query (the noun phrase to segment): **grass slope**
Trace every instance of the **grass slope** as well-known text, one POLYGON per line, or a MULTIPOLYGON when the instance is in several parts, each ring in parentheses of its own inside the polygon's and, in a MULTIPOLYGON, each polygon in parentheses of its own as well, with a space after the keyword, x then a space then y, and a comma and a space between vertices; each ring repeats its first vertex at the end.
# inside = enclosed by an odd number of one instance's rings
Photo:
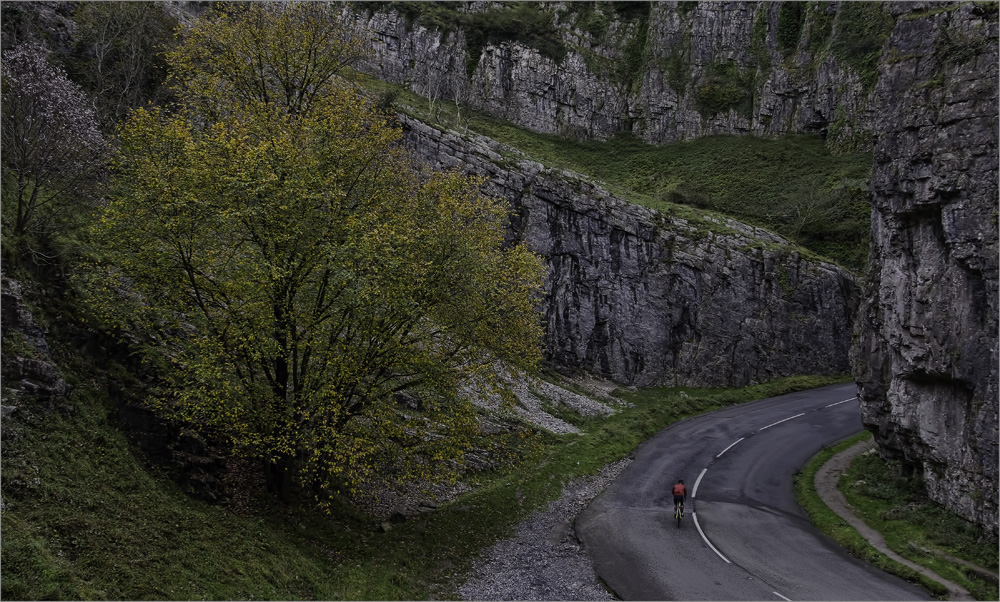
POLYGON ((869 152, 833 153, 818 135, 791 135, 770 139, 747 136, 715 136, 654 146, 625 134, 610 140, 573 141, 557 135, 537 133, 476 111, 456 102, 430 101, 401 87, 358 73, 357 82, 388 105, 393 105, 417 118, 444 127, 479 133, 515 148, 547 166, 572 170, 599 180, 607 189, 636 203, 660 210, 669 210, 679 204, 718 212, 775 232, 859 274, 867 261, 871 206, 866 187, 871 174, 872 156, 869 152))
POLYGON ((129 444, 117 424, 117 408, 108 391, 118 386, 138 387, 120 367, 92 365, 80 354, 75 361, 56 350, 74 390, 65 405, 51 409, 22 402, 3 427, 2 597, 8 599, 419 599, 454 596, 458 578, 468 569, 478 550, 509 534, 532 510, 559 496, 563 485, 574 477, 597 472, 604 464, 621 458, 658 430, 682 417, 727 405, 830 383, 832 379, 799 377, 736 390, 658 389, 623 394, 634 406, 604 420, 563 413, 583 429, 584 435, 545 436, 540 452, 516 471, 482 477, 476 490, 447 505, 382 532, 374 521, 342 506, 328 516, 305 507, 261 505, 252 516, 243 516, 188 498, 168 477, 150 468, 129 444))
POLYGON ((841 477, 839 485, 849 503, 855 508, 866 523, 884 535, 888 547, 908 560, 929 568, 945 578, 963 586, 979 600, 997 600, 1000 595, 997 584, 986 580, 959 564, 920 550, 938 550, 996 572, 1000 563, 997 538, 930 501, 919 477, 904 477, 899 462, 884 459, 874 453, 858 457, 841 477))
MULTIPOLYGON (((927 501, 918 482, 899 477, 896 465, 872 454, 859 457, 841 477, 840 487, 851 506, 860 511, 862 519, 870 526, 883 534, 890 549, 913 562, 930 568, 944 577, 967 588, 978 600, 997 600, 997 586, 968 573, 961 565, 914 552, 908 545, 911 540, 924 547, 940 549, 987 568, 997 568, 997 540, 977 527, 927 501)), ((823 450, 810 461, 796 478, 795 491, 798 500, 818 528, 843 546, 853 555, 885 571, 921 585, 936 596, 944 596, 947 592, 944 587, 877 551, 852 527, 827 507, 815 490, 814 480, 816 472, 833 456, 861 441, 870 439, 871 433, 864 432, 823 450)))

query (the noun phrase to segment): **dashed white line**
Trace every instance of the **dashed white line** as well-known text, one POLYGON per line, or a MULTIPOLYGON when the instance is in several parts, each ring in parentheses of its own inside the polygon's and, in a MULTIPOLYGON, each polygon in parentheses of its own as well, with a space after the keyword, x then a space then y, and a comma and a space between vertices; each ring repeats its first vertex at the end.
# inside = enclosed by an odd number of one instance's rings
POLYGON ((744 439, 742 436, 741 438, 737 440, 731 444, 716 456, 716 458, 718 458, 738 443, 744 439))
POLYGON ((693 488, 691 496, 693 500, 696 496, 699 485, 703 477, 707 471, 707 468, 704 468, 699 475, 699 477, 697 478, 693 488))
POLYGON ((732 563, 727 558, 720 553, 708 539, 705 535, 697 519, 696 513, 692 512, 692 517, 694 521, 696 527, 699 533, 708 546, 721 558, 727 563, 732 563))
POLYGON ((788 598, 775 591, 772 592, 772 593, 777 596, 788 602, 793 602, 788 598))
MULTIPOLYGON (((698 521, 696 513, 692 511, 692 518, 697 529, 700 535, 707 545, 723 560, 731 565, 731 561, 724 556, 709 540, 702 529, 698 521)), ((707 471, 705 467, 699 475, 695 482, 692 492, 692 500, 696 497, 699 486, 703 478, 707 471)), ((760 428, 758 432, 798 417, 804 416, 806 413, 800 413, 760 428)), ((746 438, 741 437, 717 454, 716 458, 720 457, 734 446, 746 438)), ((856 396, 851 398, 825 406, 823 408, 827 408, 842 404, 856 399, 856 396)), ((792 602, 790 599, 775 591, 771 593, 788 602, 792 602)))
POLYGON ((824 409, 827 408, 842 404, 857 399, 857 397, 853 397, 849 399, 848 399, 838 402, 830 404, 826 406, 824 406, 824 409))
POLYGON ((796 415, 776 422, 766 426, 757 430, 761 431, 776 425, 795 418, 806 415, 805 413, 801 413, 796 415))

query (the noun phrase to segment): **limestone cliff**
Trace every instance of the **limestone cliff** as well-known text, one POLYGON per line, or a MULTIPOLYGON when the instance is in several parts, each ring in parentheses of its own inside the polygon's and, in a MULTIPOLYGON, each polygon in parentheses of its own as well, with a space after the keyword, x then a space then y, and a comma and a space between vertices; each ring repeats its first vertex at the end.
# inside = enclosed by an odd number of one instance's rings
POLYGON ((901 3, 892 7, 900 15, 889 43, 876 94, 878 129, 872 185, 873 227, 867 291, 859 319, 858 338, 853 354, 864 421, 885 453, 900 458, 923 475, 931 498, 970 519, 997 530, 998 447, 998 189, 997 4, 901 3))
MULTIPOLYGON (((606 138, 627 131, 655 144, 716 134, 778 135, 791 132, 819 132, 837 147, 874 148, 872 251, 852 359, 865 421, 885 454, 900 458, 923 475, 931 498, 996 531, 998 474, 997 3, 769 2, 669 2, 515 3, 465 1, 442 9, 415 10, 400 4, 371 4, 346 13, 360 29, 371 29, 376 57, 363 70, 435 100, 473 107, 533 130, 578 138, 606 138)), ((626 205, 584 180, 526 162, 483 141, 465 141, 410 124, 410 140, 436 165, 458 166, 493 177, 490 187, 522 210, 518 232, 548 259, 547 352, 552 361, 632 383, 741 384, 798 371, 838 371, 853 299, 850 279, 830 266, 801 259, 785 243, 729 222, 712 227, 626 205)))
POLYGON ((388 82, 402 83, 427 98, 462 103, 540 132, 557 133, 577 138, 606 138, 626 130, 654 144, 715 134, 774 135, 791 132, 821 132, 847 146, 869 145, 873 115, 870 108, 877 66, 874 61, 892 26, 892 16, 882 3, 858 2, 547 2, 513 17, 515 25, 552 28, 549 40, 481 24, 503 21, 514 5, 495 2, 465 2, 456 14, 408 9, 401 5, 365 3, 349 17, 373 39, 374 57, 361 68, 388 82), (489 18, 477 23, 463 14, 488 13, 489 18))
POLYGON ((737 386, 797 374, 832 374, 848 372, 848 350, 856 293, 852 276, 837 266, 805 257, 786 241, 770 233, 730 220, 693 213, 668 215, 628 203, 575 173, 548 169, 487 138, 447 133, 403 116, 408 144, 434 168, 453 168, 488 177, 485 191, 508 199, 517 213, 511 232, 544 258, 549 268, 544 303, 547 359, 560 368, 585 370, 624 383, 639 385, 669 384, 711 386, 737 386))

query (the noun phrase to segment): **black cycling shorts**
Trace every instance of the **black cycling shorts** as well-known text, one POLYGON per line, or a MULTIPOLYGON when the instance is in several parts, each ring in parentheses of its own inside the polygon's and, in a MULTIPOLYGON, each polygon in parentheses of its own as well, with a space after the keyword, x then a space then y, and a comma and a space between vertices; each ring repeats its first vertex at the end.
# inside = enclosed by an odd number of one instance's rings
POLYGON ((683 503, 685 498, 684 496, 680 495, 674 495, 673 497, 675 506, 679 503, 683 503))

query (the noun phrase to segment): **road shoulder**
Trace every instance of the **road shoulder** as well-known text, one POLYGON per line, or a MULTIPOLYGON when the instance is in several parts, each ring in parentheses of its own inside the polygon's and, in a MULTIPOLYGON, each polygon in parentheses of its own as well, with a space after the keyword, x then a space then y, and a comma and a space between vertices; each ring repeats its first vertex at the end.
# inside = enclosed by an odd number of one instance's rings
POLYGON ((847 522, 873 547, 893 560, 910 568, 939 583, 947 589, 949 600, 975 600, 968 591, 961 586, 943 578, 931 570, 909 561, 888 548, 882 535, 870 527, 854 513, 838 486, 840 476, 856 457, 874 448, 874 443, 870 440, 858 443, 834 456, 815 473, 814 485, 818 495, 831 510, 847 522))

